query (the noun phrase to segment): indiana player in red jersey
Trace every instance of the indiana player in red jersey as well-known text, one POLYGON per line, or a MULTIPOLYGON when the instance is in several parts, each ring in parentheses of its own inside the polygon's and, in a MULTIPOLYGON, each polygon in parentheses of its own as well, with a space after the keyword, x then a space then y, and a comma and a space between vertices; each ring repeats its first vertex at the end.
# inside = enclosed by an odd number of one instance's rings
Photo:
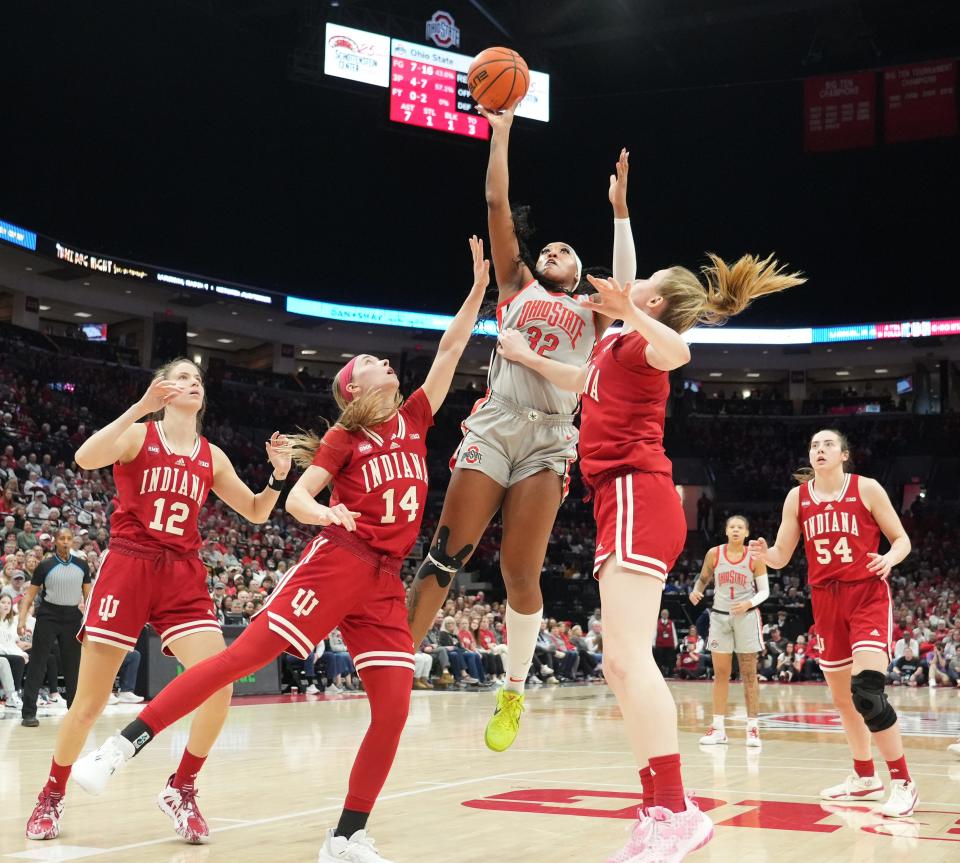
MULTIPOLYGON (((516 330, 500 334, 499 353, 534 370, 564 389, 583 392, 579 463, 585 483, 592 490, 597 531, 595 573, 600 583, 604 630, 604 672, 620 706, 630 744, 641 769, 644 805, 627 845, 608 859, 617 863, 675 863, 712 838, 712 823, 684 794, 680 766, 676 708, 670 692, 654 660, 652 649, 663 584, 686 540, 686 525, 681 503, 672 479, 672 466, 663 449, 664 413, 670 390, 669 372, 689 362, 690 351, 681 334, 699 323, 720 324, 744 309, 754 298, 797 285, 804 280, 783 273, 774 260, 744 256, 731 267, 715 255, 703 271, 706 285, 691 271, 675 266, 621 287, 617 278, 600 280, 588 277, 598 292, 594 308, 609 319, 622 321, 624 326, 603 336, 586 368, 562 364, 535 353, 516 330)), ((636 264, 626 205, 627 153, 622 152, 608 192, 615 214, 614 273, 624 280, 634 279, 636 264)))
MULTIPOLYGON (((283 450, 286 441, 276 432, 265 449, 274 471, 268 488, 255 494, 240 480, 224 452, 200 434, 205 403, 202 373, 192 361, 178 358, 159 369, 144 396, 116 419, 86 440, 74 455, 78 465, 87 471, 113 465, 117 495, 110 523, 111 541, 88 600, 78 637, 83 643, 76 698, 59 728, 49 776, 27 825, 26 836, 32 839, 57 838, 68 778, 93 724, 106 705, 123 658, 133 648, 145 624, 150 623, 160 636, 163 651, 188 668, 224 649, 224 642, 207 588, 206 571, 198 555, 201 540, 198 528, 199 512, 210 490, 245 518, 258 523, 266 521, 275 506, 292 459, 283 450)), ((228 686, 211 695, 194 718, 181 763, 160 795, 159 807, 172 818, 177 834, 191 842, 207 836, 207 827, 194 802, 194 780, 224 724, 232 689, 228 686)))
POLYGON ((101 790, 114 770, 169 725, 190 712, 214 692, 286 652, 304 658, 338 625, 370 701, 371 721, 350 775, 347 799, 337 827, 328 830, 318 860, 371 863, 382 860, 366 832, 367 819, 391 767, 407 716, 414 666, 413 640, 407 622, 404 584, 399 575, 402 563, 417 538, 427 497, 426 434, 449 389, 458 362, 468 342, 489 280, 489 263, 483 259, 483 243, 475 237, 470 240, 475 278, 472 290, 440 342, 438 353, 423 385, 404 403, 398 391, 398 379, 388 362, 364 353, 350 360, 333 380, 334 395, 343 413, 321 440, 310 434, 295 438, 296 460, 307 468, 288 496, 287 510, 302 523, 325 526, 282 579, 244 633, 225 651, 182 674, 162 691, 129 726, 78 765, 101 790), (333 483, 329 507, 314 498, 333 483))
POLYGON ((763 538, 749 542, 752 555, 776 569, 786 566, 802 536, 805 548, 815 627, 821 647, 820 665, 841 718, 854 761, 854 771, 840 784, 823 790, 821 798, 833 801, 880 800, 884 786, 875 773, 871 750, 871 734, 887 764, 891 775, 890 796, 878 811, 886 817, 911 816, 917 803, 917 791, 906 765, 897 715, 883 691, 891 650, 892 603, 887 579, 892 568, 906 558, 911 549, 910 541, 884 489, 876 480, 850 473, 850 450, 845 436, 836 430, 821 430, 811 438, 809 453, 812 470, 797 475, 802 484, 788 492, 775 545, 769 547, 763 538), (891 545, 883 556, 877 552, 881 533, 891 545))

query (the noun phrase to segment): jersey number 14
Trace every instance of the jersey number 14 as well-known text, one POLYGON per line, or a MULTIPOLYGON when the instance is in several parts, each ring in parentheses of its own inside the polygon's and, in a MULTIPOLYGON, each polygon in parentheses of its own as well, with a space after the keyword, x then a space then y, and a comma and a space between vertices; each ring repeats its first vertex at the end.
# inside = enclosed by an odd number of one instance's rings
MULTIPOLYGON (((407 513, 407 522, 415 520, 419 508, 416 486, 410 486, 399 501, 398 507, 407 513)), ((381 519, 381 524, 391 524, 397 521, 395 498, 395 489, 389 488, 382 495, 385 502, 385 514, 381 519)))

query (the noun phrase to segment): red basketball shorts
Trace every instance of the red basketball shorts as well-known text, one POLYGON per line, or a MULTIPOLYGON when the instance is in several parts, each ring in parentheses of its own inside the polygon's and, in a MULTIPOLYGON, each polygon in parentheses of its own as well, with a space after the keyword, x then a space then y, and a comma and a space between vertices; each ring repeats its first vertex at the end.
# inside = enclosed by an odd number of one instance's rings
POLYGON ((357 541, 347 544, 327 538, 322 534, 310 543, 297 563, 289 569, 257 614, 266 616, 268 628, 289 642, 288 654, 304 658, 338 626, 358 673, 368 666, 395 666, 414 670, 413 643, 408 624, 404 585, 399 575, 402 560, 378 556, 357 541))
POLYGON ((838 670, 851 666, 853 654, 859 651, 876 652, 889 657, 893 625, 892 614, 892 600, 887 582, 878 578, 872 578, 851 582, 833 582, 820 586, 812 586, 811 594, 815 631, 821 643, 820 667, 825 672, 838 670))
POLYGON ((136 546, 130 548, 116 540, 104 554, 98 574, 88 598, 78 638, 112 645, 128 651, 134 648, 144 626, 149 623, 160 636, 163 654, 172 655, 169 645, 179 638, 199 632, 220 632, 220 626, 206 584, 207 572, 197 555, 182 556, 153 551, 136 546))
POLYGON ((613 553, 619 567, 655 577, 663 581, 683 549, 686 539, 687 529, 681 501, 670 475, 660 473, 636 472, 613 478, 599 487, 594 496, 594 513, 597 526, 597 540, 593 573, 596 577, 604 561, 613 553))

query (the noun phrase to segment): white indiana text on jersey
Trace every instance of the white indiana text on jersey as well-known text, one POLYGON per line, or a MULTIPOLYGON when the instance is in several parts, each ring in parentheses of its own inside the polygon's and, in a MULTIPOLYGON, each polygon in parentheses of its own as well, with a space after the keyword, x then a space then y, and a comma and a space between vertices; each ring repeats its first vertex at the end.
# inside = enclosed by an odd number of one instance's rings
POLYGON ((417 454, 407 453, 400 451, 374 456, 361 465, 366 493, 374 490, 384 483, 389 482, 397 478, 410 478, 428 482, 428 473, 425 459, 417 454))
POLYGON ((182 470, 176 467, 160 466, 148 468, 143 470, 140 494, 159 492, 171 492, 189 498, 201 506, 207 495, 207 488, 199 476, 188 470, 182 470))
POLYGON ((844 512, 824 512, 811 516, 803 521, 804 537, 809 540, 822 534, 829 533, 848 534, 852 536, 859 536, 860 532, 856 514, 844 512))

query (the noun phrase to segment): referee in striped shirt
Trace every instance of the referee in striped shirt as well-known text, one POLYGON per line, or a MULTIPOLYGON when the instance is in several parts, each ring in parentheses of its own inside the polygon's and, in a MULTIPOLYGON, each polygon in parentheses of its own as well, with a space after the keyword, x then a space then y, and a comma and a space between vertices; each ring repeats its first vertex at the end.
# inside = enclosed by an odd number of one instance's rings
POLYGON ((40 603, 37 613, 23 693, 22 726, 33 727, 40 725, 36 715, 39 689, 45 675, 47 664, 55 642, 59 641, 61 664, 65 683, 67 707, 72 703, 77 685, 81 646, 76 637, 82 622, 81 602, 86 600, 91 588, 90 571, 85 561, 71 554, 74 536, 73 531, 65 527, 56 532, 55 553, 42 561, 36 568, 30 583, 21 601, 18 632, 22 636, 26 631, 26 624, 36 596, 40 592, 40 603))

